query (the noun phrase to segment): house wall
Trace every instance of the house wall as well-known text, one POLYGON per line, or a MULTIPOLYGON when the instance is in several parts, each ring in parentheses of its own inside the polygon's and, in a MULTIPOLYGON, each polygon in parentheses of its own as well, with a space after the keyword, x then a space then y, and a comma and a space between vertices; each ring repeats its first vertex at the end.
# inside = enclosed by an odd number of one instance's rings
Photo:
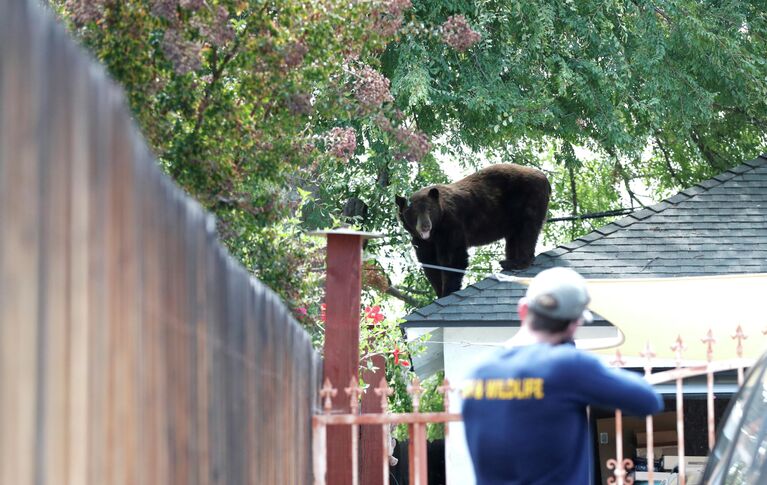
MULTIPOLYGON (((518 331, 518 327, 466 327, 462 328, 443 328, 443 348, 445 377, 458 389, 467 375, 474 367, 518 331)), ((463 423, 452 423, 446 445, 446 459, 447 485, 471 485, 475 483, 473 469, 465 439, 463 423)), ((581 327, 576 335, 576 339, 611 338, 615 336, 615 327, 581 327)), ((461 397, 455 396, 450 403, 450 412, 461 412, 461 397)))

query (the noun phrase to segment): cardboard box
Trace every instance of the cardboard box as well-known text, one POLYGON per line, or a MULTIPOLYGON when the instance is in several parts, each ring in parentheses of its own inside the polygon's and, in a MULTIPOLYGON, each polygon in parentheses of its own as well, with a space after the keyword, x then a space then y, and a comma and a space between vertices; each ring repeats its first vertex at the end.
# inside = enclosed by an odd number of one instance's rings
POLYGON ((662 446, 658 448, 661 450, 661 457, 666 456, 675 456, 679 454, 679 447, 675 445, 676 446, 662 446))
MULTIPOLYGON (((692 471, 700 471, 704 469, 707 461, 707 456, 685 456, 685 462, 686 470, 688 473, 692 471)), ((663 465, 664 469, 671 470, 679 465, 679 459, 678 455, 663 455, 663 465)))
MULTIPOLYGON (((654 446, 653 449, 655 459, 658 459, 664 456, 674 455, 678 455, 678 446, 654 446)), ((636 447, 636 456, 644 458, 647 458, 648 448, 644 447, 636 447)))
MULTIPOLYGON (((671 485, 671 483, 676 483, 676 474, 665 472, 654 472, 653 477, 654 485, 671 485)), ((649 472, 634 472, 634 484, 638 485, 642 483, 649 484, 649 472)))
MULTIPOLYGON (((678 455, 679 453, 679 446, 653 446, 653 458, 657 460, 661 459, 665 456, 678 455)), ((647 458, 647 448, 642 447, 638 447, 636 452, 636 456, 640 458, 647 458)))
MULTIPOLYGON (((636 450, 636 456, 639 457, 643 458, 647 458, 648 454, 648 448, 644 447, 637 447, 636 450)), ((661 447, 655 447, 653 448, 654 458, 656 459, 660 458, 662 455, 661 451, 661 447)))
MULTIPOLYGON (((675 430, 664 430, 654 429, 654 435, 653 446, 662 446, 669 445, 674 446, 678 444, 677 431, 675 430)), ((642 446, 647 446, 647 432, 636 432, 637 445, 642 446)))

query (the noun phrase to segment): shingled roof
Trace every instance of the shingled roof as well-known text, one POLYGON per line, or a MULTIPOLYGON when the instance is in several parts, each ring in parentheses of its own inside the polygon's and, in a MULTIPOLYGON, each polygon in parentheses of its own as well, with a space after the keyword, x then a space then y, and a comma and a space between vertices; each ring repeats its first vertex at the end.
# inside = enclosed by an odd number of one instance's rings
MULTIPOLYGON (((767 272, 767 154, 756 158, 685 190, 657 204, 633 213, 573 241, 538 255, 531 267, 514 275, 531 277, 544 269, 557 266, 570 266, 587 278, 699 276, 705 275, 767 272)), ((519 326, 519 320, 515 310, 517 302, 524 294, 525 286, 489 277, 413 312, 405 318, 404 327, 454 327, 519 326)), ((597 316, 593 325, 610 324, 597 316)))

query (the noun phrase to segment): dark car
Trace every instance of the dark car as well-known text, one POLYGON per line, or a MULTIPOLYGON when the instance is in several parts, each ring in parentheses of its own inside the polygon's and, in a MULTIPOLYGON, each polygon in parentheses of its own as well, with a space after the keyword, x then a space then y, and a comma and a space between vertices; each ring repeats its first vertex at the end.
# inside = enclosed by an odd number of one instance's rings
POLYGON ((730 404, 718 432, 716 444, 709 457, 701 484, 718 485, 754 485, 767 483, 767 372, 767 353, 766 352, 749 371, 744 384, 730 404))

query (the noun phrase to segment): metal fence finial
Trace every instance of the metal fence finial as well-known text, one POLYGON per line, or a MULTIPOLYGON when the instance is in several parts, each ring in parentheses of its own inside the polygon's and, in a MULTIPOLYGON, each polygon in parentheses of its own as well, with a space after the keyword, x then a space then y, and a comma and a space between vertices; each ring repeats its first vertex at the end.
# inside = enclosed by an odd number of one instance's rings
POLYGON ((439 393, 443 395, 443 399, 444 409, 445 412, 449 412, 449 393, 455 389, 450 386, 449 379, 445 378, 442 385, 441 385, 436 388, 439 393))
POLYGON ((345 393, 350 397, 350 406, 352 415, 357 413, 359 406, 359 396, 364 392, 360 386, 358 380, 353 376, 352 376, 349 383, 349 387, 344 388, 345 393))
POLYGON ((336 388, 333 388, 329 378, 326 378, 322 387, 320 391, 320 396, 324 401, 323 408, 326 413, 330 412, 332 408, 332 400, 331 398, 336 396, 338 392, 336 388))
POLYGON ((620 350, 616 350, 615 357, 610 363, 612 365, 618 367, 623 367, 626 363, 623 359, 620 350))
POLYGON ((394 390, 390 388, 385 378, 382 378, 380 382, 378 387, 374 389, 375 394, 381 398, 381 404, 382 414, 385 414, 388 410, 388 397, 393 394, 394 390))
POLYGON ((424 390, 420 383, 419 377, 415 376, 412 381, 407 387, 407 392, 411 395, 413 402, 413 407, 415 412, 420 412, 420 398, 424 390))
POLYGON ((710 328, 707 333, 705 338, 701 339, 702 342, 707 345, 707 360, 710 364, 713 359, 713 345, 716 341, 713 336, 713 332, 710 328))
POLYGON ((640 351, 640 356, 646 359, 646 362, 644 368, 646 376, 650 375, 652 368, 652 359, 657 356, 653 351, 650 344, 649 340, 645 343, 645 348, 641 353, 640 351))
POLYGON ((737 340, 736 352, 739 358, 742 358, 743 348, 742 341, 747 339, 749 337, 743 333, 742 326, 738 325, 736 329, 736 333, 730 338, 737 340))
POLYGON ((676 358, 677 367, 682 367, 682 351, 687 349, 680 334, 677 338, 674 344, 669 348, 675 352, 676 358))

